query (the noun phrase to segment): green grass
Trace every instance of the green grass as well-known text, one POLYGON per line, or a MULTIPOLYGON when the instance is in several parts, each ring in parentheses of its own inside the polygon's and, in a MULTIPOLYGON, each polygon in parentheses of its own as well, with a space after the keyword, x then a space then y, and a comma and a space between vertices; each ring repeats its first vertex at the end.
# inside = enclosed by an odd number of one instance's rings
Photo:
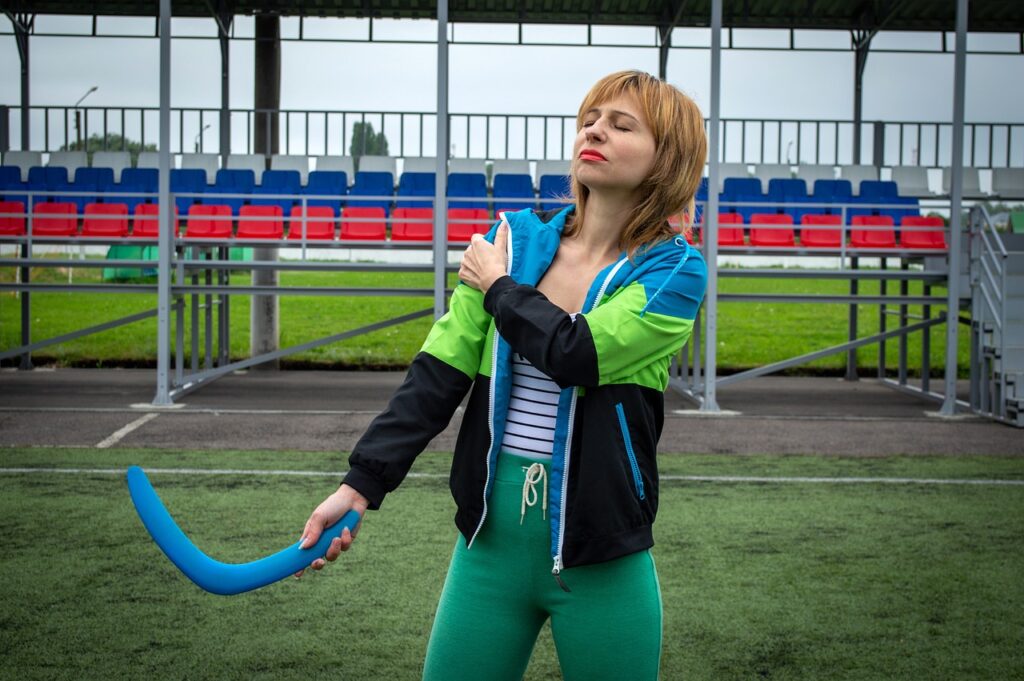
MULTIPOLYGON (((723 372, 761 366, 847 341, 848 305, 773 303, 722 303, 719 307, 718 365, 723 372)), ((294 296, 280 298, 280 344, 283 348, 432 306, 430 298, 294 296)), ((284 359, 285 366, 339 368, 399 368, 409 365, 431 326, 427 317, 294 355, 284 359)), ((155 307, 155 295, 38 293, 32 295, 33 339, 47 338, 155 307)), ((35 352, 35 362, 64 366, 153 365, 156 357, 156 318, 150 319, 35 352)), ((428 273, 306 273, 284 272, 279 276, 282 286, 339 286, 431 288, 432 280, 428 273)), ((722 276, 719 280, 722 293, 819 294, 847 294, 849 284, 842 281, 739 279, 722 276)), ((231 301, 231 357, 237 360, 249 356, 249 296, 234 296, 231 301)), ((20 345, 20 302, 13 293, 0 293, 0 350, 20 345)), ((931 328, 930 364, 935 374, 945 365, 945 326, 931 328)), ((845 354, 836 354, 802 366, 801 372, 836 373, 845 369, 845 354)), ((879 327, 877 305, 859 305, 859 336, 876 333, 879 327)), ((867 346, 858 350, 858 366, 867 372, 877 368, 878 346, 867 346)), ((914 334, 908 345, 908 366, 920 367, 921 334, 914 334)), ((959 364, 965 371, 969 361, 969 339, 965 327, 960 328, 959 364)), ((66 271, 36 269, 33 281, 67 281, 66 271)), ((893 370, 898 362, 898 342, 887 342, 886 365, 893 370)), ((100 272, 82 268, 73 271, 76 282, 97 280, 100 272)), ((878 282, 862 282, 860 289, 863 295, 878 294, 878 282)), ((249 275, 234 274, 231 284, 248 285, 249 275)), ((13 279, 13 269, 0 270, 0 281, 13 279)), ((190 337, 191 313, 185 310, 185 335, 190 337)), ((911 284, 910 294, 921 295, 921 283, 911 284)), ((899 320, 889 316, 887 328, 894 328, 899 320)), ((920 306, 909 306, 910 314, 921 314, 920 306)), ((889 283, 889 294, 898 291, 898 284, 889 283)), ((934 288, 932 295, 944 296, 944 289, 934 288)))
MULTIPOLYGON (((1024 668, 1024 488, 987 486, 694 483, 664 482, 654 548, 666 605, 662 679, 1012 679, 1024 668)), ((410 478, 367 522, 353 550, 324 572, 227 599, 202 593, 177 572, 149 540, 137 520, 121 476, 41 473, 0 476, 0 525, 3 535, 0 637, 5 679, 138 679, 416 679, 454 538, 453 507, 444 478, 410 478)), ((201 548, 224 561, 251 560, 296 540, 309 510, 337 483, 329 478, 154 474, 151 479, 173 514, 201 548)), ((855 476, 1024 479, 1024 460, 981 456, 952 458, 720 457, 662 455, 662 475, 855 476)), ((3 466, 122 468, 126 466, 344 470, 345 456, 289 452, 173 452, 146 450, 9 449, 0 451, 3 466)), ((559 679, 550 633, 544 629, 526 679, 559 679)), ((428 452, 417 461, 416 472, 444 474, 449 456, 428 452)))

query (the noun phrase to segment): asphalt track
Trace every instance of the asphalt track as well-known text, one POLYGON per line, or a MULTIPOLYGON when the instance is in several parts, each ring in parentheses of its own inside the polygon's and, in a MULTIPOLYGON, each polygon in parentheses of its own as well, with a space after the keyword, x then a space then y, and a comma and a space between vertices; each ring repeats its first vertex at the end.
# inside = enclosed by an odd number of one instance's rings
MULTIPOLYGON (((152 408, 156 378, 153 370, 95 369, 39 369, 25 372, 9 369, 0 371, 0 446, 56 446, 185 449, 285 450, 337 452, 349 451, 404 377, 401 373, 360 372, 252 371, 229 375, 185 397, 174 409, 152 408)), ((837 378, 764 377, 720 388, 718 395, 721 416, 700 415, 693 403, 670 390, 666 395, 666 416, 660 451, 736 455, 771 453, 857 456, 981 454, 1024 457, 1024 431, 966 414, 949 419, 937 416, 938 403, 901 393, 871 379, 849 382, 837 378)), ((427 448, 441 451, 452 449, 462 412, 427 448)))

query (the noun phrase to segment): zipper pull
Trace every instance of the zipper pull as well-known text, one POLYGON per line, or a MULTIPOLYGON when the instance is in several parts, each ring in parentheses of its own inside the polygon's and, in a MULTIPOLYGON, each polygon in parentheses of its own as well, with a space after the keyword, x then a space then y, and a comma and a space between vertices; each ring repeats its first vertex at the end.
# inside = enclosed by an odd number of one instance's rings
POLYGON ((554 564, 552 571, 553 576, 563 591, 570 593, 571 589, 564 582, 560 575, 562 569, 560 557, 555 557, 554 564))

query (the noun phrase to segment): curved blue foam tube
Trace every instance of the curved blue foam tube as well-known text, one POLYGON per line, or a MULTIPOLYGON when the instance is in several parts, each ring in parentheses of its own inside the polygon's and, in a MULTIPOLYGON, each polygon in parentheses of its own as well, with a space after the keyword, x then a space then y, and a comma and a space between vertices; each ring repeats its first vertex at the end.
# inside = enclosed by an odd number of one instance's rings
POLYGON ((177 525, 166 509, 141 467, 131 466, 127 472, 127 482, 132 500, 143 523, 158 546, 185 575, 205 591, 221 595, 234 595, 262 587, 291 575, 309 566, 314 559, 324 556, 332 540, 341 535, 344 528, 354 530, 360 518, 358 512, 351 510, 332 526, 326 528, 316 544, 306 549, 301 549, 298 542, 274 554, 249 563, 229 564, 214 560, 198 549, 177 525))

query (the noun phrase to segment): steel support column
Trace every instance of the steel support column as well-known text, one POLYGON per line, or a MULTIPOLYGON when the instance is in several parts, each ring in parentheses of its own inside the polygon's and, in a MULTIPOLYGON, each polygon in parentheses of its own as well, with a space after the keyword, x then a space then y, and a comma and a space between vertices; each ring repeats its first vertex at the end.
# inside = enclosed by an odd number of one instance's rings
POLYGON ((853 164, 861 164, 861 151, 862 137, 861 133, 863 101, 863 77, 870 50, 870 44, 873 36, 873 32, 853 32, 854 52, 854 76, 853 147, 853 164))
POLYGON ((159 87, 160 114, 159 121, 159 169, 158 192, 159 218, 158 253, 158 287, 157 389, 153 402, 154 406, 169 406, 173 404, 169 394, 170 344, 170 322, 171 300, 170 284, 174 226, 172 222, 174 213, 170 197, 170 128, 171 0, 159 0, 159 66, 160 70, 159 87))
POLYGON ((954 64, 953 124, 951 170, 951 215, 949 253, 946 343, 944 401, 940 410, 941 415, 952 416, 956 411, 956 385, 958 369, 958 335, 960 266, 962 245, 963 148, 964 136, 967 22, 968 18, 968 0, 957 0, 956 27, 956 42, 954 64))
POLYGON ((448 53, 448 7, 447 0, 438 0, 437 11, 438 32, 437 45, 437 138, 436 157, 437 162, 435 195, 434 199, 433 250, 434 276, 434 320, 438 319, 445 313, 446 307, 447 222, 447 199, 446 195, 447 181, 448 139, 448 84, 449 76, 448 53))
POLYGON ((220 140, 219 145, 219 152, 221 156, 221 167, 227 167, 227 158, 230 153, 231 143, 230 94, 230 52, 229 31, 234 17, 229 13, 225 13, 217 17, 221 62, 221 107, 219 117, 220 140))
POLYGON ((711 68, 710 129, 708 158, 709 164, 708 199, 704 217, 705 232, 703 236, 708 275, 704 309, 705 325, 705 374, 701 412, 719 412, 716 396, 717 304, 718 285, 717 266, 718 242, 717 237, 719 205, 719 184, 720 166, 719 161, 720 129, 722 0, 712 0, 711 11, 711 68))

